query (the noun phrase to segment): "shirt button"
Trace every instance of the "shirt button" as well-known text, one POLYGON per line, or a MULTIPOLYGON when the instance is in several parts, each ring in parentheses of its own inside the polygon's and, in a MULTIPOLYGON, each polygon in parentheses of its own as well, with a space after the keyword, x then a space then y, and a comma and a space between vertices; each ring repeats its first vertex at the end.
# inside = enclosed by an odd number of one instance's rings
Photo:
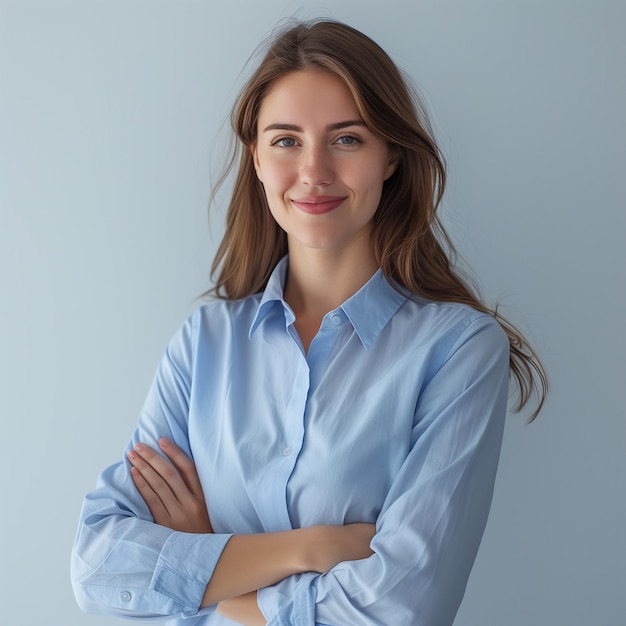
POLYGON ((123 591, 122 593, 121 591, 120 597, 123 602, 128 602, 130 601, 132 597, 131 593, 127 591, 123 591))
POLYGON ((286 457, 290 456, 292 452, 292 448, 291 447, 287 447, 283 449, 282 454, 285 458, 286 457))
POLYGON ((334 325, 336 326, 340 326, 342 323, 342 318, 340 315, 336 314, 335 314, 331 316, 331 320, 334 325))

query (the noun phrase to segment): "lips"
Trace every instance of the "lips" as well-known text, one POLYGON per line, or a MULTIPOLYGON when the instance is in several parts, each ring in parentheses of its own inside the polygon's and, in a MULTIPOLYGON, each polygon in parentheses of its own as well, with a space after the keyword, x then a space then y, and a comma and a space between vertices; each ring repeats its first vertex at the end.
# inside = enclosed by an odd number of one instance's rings
POLYGON ((303 212, 315 215, 321 215, 332 211, 342 204, 346 198, 346 196, 310 196, 290 200, 294 205, 303 212))

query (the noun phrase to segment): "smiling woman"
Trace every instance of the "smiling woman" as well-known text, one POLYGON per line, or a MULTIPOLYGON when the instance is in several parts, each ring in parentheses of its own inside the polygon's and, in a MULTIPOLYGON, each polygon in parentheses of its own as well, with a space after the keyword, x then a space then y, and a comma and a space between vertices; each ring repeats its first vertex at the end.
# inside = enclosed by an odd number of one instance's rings
POLYGON ((279 34, 244 89, 232 113, 240 159, 224 237, 214 263, 216 300, 200 307, 170 341, 123 459, 103 472, 97 488, 85 499, 73 554, 72 573, 76 595, 83 609, 135 618, 160 617, 179 623, 213 626, 232 624, 452 625, 488 516, 501 441, 511 373, 518 385, 522 407, 535 387, 542 402, 546 381, 542 367, 522 335, 479 300, 453 268, 450 243, 435 215, 445 182, 445 167, 422 112, 389 56, 365 35, 341 23, 319 21, 295 26, 279 34))
POLYGON ((355 101, 345 83, 331 73, 314 70, 306 70, 288 74, 277 81, 262 102, 258 123, 258 139, 251 147, 257 174, 264 187, 269 208, 274 218, 287 235, 290 257, 312 254, 310 249, 323 248, 328 259, 331 250, 343 259, 334 258, 333 263, 348 262, 348 257, 352 256, 367 267, 365 271, 376 266, 370 242, 372 220, 380 202, 384 182, 395 170, 396 162, 386 141, 374 134, 360 117, 355 101))

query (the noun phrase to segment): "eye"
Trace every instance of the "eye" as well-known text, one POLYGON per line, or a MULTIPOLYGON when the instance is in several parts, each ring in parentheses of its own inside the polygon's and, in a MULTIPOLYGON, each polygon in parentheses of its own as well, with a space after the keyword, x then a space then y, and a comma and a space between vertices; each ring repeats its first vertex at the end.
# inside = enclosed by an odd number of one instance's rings
POLYGON ((345 135, 338 138, 337 141, 340 145, 354 145, 362 142, 358 139, 359 138, 349 135, 345 135))
POLYGON ((297 144, 296 140, 292 137, 282 137, 277 139, 271 143, 272 146, 276 146, 284 148, 288 148, 295 147, 297 144))

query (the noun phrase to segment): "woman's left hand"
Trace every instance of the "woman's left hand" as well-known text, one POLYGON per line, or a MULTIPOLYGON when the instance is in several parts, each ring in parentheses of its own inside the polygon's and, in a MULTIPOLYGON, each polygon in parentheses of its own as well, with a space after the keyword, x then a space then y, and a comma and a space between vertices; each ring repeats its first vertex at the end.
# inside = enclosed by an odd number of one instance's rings
POLYGON ((131 465, 131 475, 134 483, 147 505, 156 523, 174 530, 192 533, 213 533, 204 495, 194 462, 169 439, 163 438, 159 440, 159 447, 168 458, 166 459, 144 444, 139 443, 127 454, 131 465))

